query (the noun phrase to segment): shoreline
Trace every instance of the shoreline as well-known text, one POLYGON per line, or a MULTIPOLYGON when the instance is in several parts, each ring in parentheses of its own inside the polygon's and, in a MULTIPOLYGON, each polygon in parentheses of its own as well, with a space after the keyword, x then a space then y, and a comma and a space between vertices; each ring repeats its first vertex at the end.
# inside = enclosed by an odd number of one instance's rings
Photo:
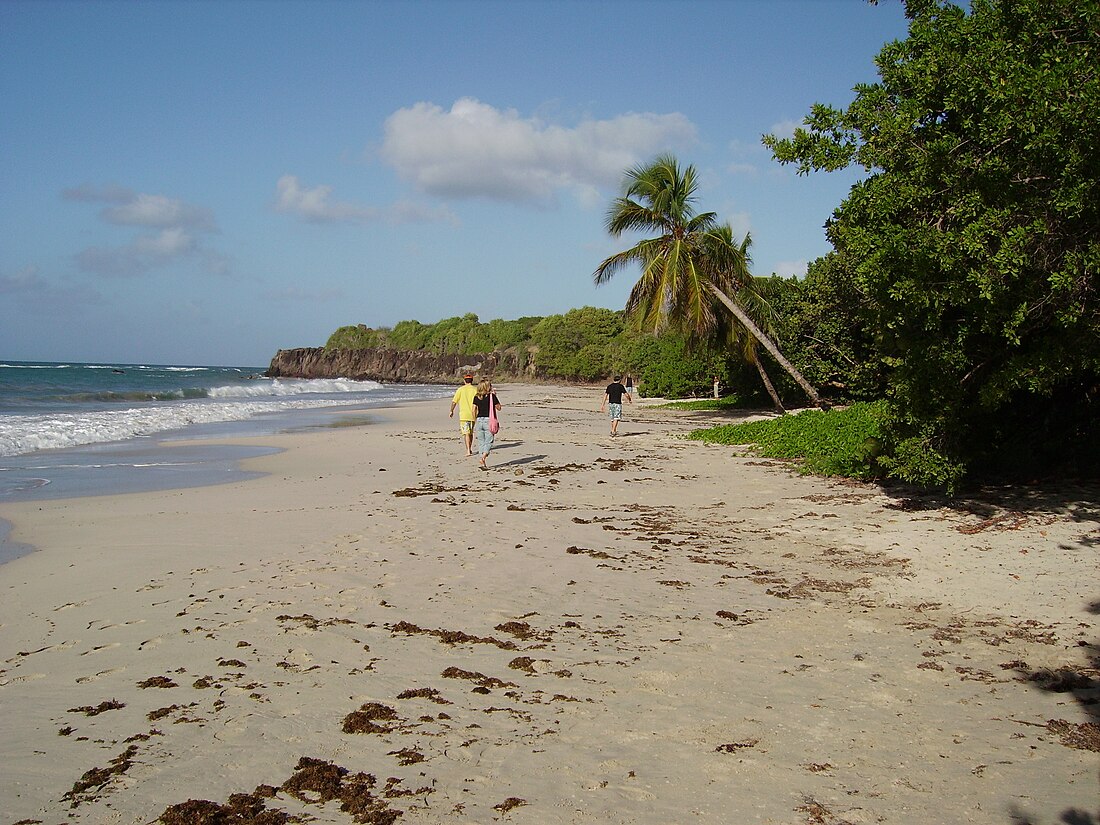
POLYGON ((600 389, 500 385, 503 427, 485 474, 466 458, 446 400, 405 402, 374 423, 232 440, 280 450, 241 463, 262 476, 228 484, 100 497, 0 504, 13 535, 39 551, 0 566, 0 704, 6 711, 0 820, 147 823, 189 799, 227 805, 232 794, 253 794, 253 803, 334 823, 356 821, 305 789, 327 770, 347 769, 336 790, 413 823, 720 822, 789 822, 1004 822, 1016 815, 1052 825, 1072 809, 1095 815, 1095 753, 1064 743, 1098 721, 1079 700, 1095 689, 1044 690, 1037 673, 1087 672, 1097 654, 1096 548, 1100 535, 1095 501, 1020 511, 916 510, 871 485, 793 475, 783 464, 675 436, 707 423, 708 417, 637 404, 626 407, 619 438, 608 439, 600 389))

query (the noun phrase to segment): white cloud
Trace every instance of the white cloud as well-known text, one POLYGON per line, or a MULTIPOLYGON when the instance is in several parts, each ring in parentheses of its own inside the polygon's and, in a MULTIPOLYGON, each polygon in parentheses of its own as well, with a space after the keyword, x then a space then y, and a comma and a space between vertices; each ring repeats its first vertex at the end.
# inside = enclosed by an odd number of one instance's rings
POLYGON ((86 306, 100 303, 101 296, 93 290, 82 286, 73 287, 59 286, 42 277, 37 266, 29 265, 10 274, 0 273, 0 295, 10 296, 5 302, 25 306, 30 306, 56 310, 62 307, 86 306))
POLYGON ((720 218, 725 222, 730 224, 734 239, 739 242, 746 235, 752 232, 753 226, 750 213, 743 211, 720 215, 720 218))
POLYGON ((215 233, 218 229, 211 210, 159 194, 136 193, 129 189, 113 185, 98 187, 85 184, 62 192, 65 199, 78 202, 111 204, 100 212, 101 220, 113 226, 160 230, 137 235, 128 244, 112 247, 93 246, 85 249, 76 255, 78 265, 82 270, 108 276, 134 277, 184 258, 198 254, 205 262, 209 270, 225 269, 224 258, 217 253, 200 248, 198 233, 215 233))
POLYGON ((515 109, 500 110, 469 97, 457 100, 449 111, 427 101, 396 111, 386 121, 381 156, 420 191, 439 196, 458 198, 482 197, 506 201, 551 202, 559 191, 569 191, 586 203, 599 202, 598 191, 601 187, 617 187, 625 170, 671 147, 695 141, 695 127, 683 114, 630 113, 606 120, 587 120, 571 128, 546 123, 537 118, 523 118, 515 109))
POLYGON ((198 245, 196 239, 184 229, 176 227, 151 234, 138 236, 130 244, 119 247, 90 247, 78 254, 77 260, 81 269, 103 275, 123 277, 130 277, 140 275, 189 255, 196 251, 198 245))
POLYGON ((377 219, 379 215, 378 210, 359 206, 350 203, 331 200, 332 186, 322 185, 311 188, 303 188, 295 175, 283 175, 277 182, 277 198, 275 204, 276 211, 294 214, 310 222, 323 223, 363 223, 377 219))
POLYGON ((731 160, 725 168, 728 173, 735 174, 755 175, 760 171, 757 160, 765 157, 765 151, 760 143, 750 143, 739 140, 732 140, 728 142, 728 150, 731 160))
POLYGON ((296 176, 287 174, 277 181, 277 195, 274 207, 276 211, 296 215, 310 223, 340 223, 363 224, 382 222, 393 224, 420 222, 440 222, 457 223, 455 216, 445 208, 423 206, 410 201, 398 201, 386 209, 364 206, 331 199, 332 187, 327 185, 304 188, 296 176))
POLYGON ((190 205, 162 195, 137 194, 127 202, 118 206, 105 209, 101 214, 107 222, 119 225, 164 228, 187 227, 202 231, 216 231, 212 213, 207 209, 190 205))
POLYGON ((773 124, 769 133, 780 139, 789 138, 793 137, 797 128, 804 128, 802 121, 786 120, 773 124))
POLYGON ((726 166, 726 171, 732 174, 740 174, 753 175, 757 174, 758 169, 755 165, 750 163, 732 162, 726 166))
POLYGON ((780 261, 775 263, 773 267, 773 273, 783 277, 804 277, 808 268, 808 260, 804 260, 786 261, 780 261))
POLYGON ((33 265, 22 268, 10 275, 0 274, 0 294, 15 294, 44 291, 48 286, 39 273, 38 267, 33 265))

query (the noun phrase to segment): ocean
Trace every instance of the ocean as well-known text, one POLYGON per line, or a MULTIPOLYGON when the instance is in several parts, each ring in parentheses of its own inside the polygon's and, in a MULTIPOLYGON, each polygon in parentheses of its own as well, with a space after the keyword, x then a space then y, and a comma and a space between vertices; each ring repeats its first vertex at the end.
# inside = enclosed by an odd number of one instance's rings
POLYGON ((409 400, 450 397, 454 388, 436 385, 391 384, 343 379, 307 380, 264 378, 262 367, 226 367, 174 365, 0 361, 0 502, 173 488, 221 482, 246 476, 235 465, 242 458, 266 452, 260 448, 194 445, 164 447, 165 442, 263 434, 332 423, 333 408, 344 407, 350 413, 409 400))

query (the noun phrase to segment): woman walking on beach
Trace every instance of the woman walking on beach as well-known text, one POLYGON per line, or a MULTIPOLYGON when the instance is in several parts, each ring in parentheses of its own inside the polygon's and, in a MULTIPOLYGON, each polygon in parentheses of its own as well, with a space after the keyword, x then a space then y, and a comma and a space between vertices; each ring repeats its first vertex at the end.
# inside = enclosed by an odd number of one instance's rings
POLYGON ((491 424, 497 412, 502 408, 492 388, 491 382, 487 379, 482 379, 478 386, 474 401, 475 413, 474 432, 477 441, 479 457, 479 465, 482 470, 488 470, 486 461, 491 451, 495 436, 491 424))

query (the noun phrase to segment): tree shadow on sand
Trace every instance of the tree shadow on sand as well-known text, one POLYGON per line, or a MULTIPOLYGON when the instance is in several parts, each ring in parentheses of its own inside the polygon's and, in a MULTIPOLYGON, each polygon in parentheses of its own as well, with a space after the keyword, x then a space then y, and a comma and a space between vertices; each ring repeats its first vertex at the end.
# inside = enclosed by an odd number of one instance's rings
MULTIPOLYGON (((1100 524, 1100 484, 1090 481, 1066 481, 1032 485, 987 485, 952 496, 900 485, 882 484, 883 491, 897 499, 889 508, 912 512, 939 510, 949 510, 991 520, 1015 513, 1022 515, 1051 515, 1067 517, 1078 523, 1092 522, 1100 524)), ((1080 537, 1079 543, 1083 547, 1100 546, 1100 530, 1080 537)))
MULTIPOLYGON (((1093 524, 1071 543, 1059 545, 1064 550, 1100 548, 1100 486, 1096 481, 1067 480, 1033 485, 986 485, 953 497, 897 486, 884 485, 883 490, 897 499, 891 508, 907 511, 948 510, 982 519, 973 529, 1015 529, 1031 518, 1047 516, 1066 518, 1083 526, 1093 524)), ((1033 668, 1022 662, 1016 663, 1017 680, 1043 692, 1072 696, 1087 720, 1083 725, 1052 719, 1040 726, 1059 738, 1064 746, 1090 751, 1100 751, 1100 639, 1077 642, 1083 649, 1087 664, 1067 663, 1055 668, 1033 668)), ((1072 806, 1059 813, 1057 821, 1066 825, 1100 825, 1100 808, 1093 813, 1072 806)), ((1012 825, 1037 825, 1050 819, 1012 805, 1008 812, 1012 825)), ((1086 613, 1100 616, 1099 598, 1084 606, 1086 613)), ((1067 606, 1067 612, 1076 612, 1073 606, 1067 606)))

